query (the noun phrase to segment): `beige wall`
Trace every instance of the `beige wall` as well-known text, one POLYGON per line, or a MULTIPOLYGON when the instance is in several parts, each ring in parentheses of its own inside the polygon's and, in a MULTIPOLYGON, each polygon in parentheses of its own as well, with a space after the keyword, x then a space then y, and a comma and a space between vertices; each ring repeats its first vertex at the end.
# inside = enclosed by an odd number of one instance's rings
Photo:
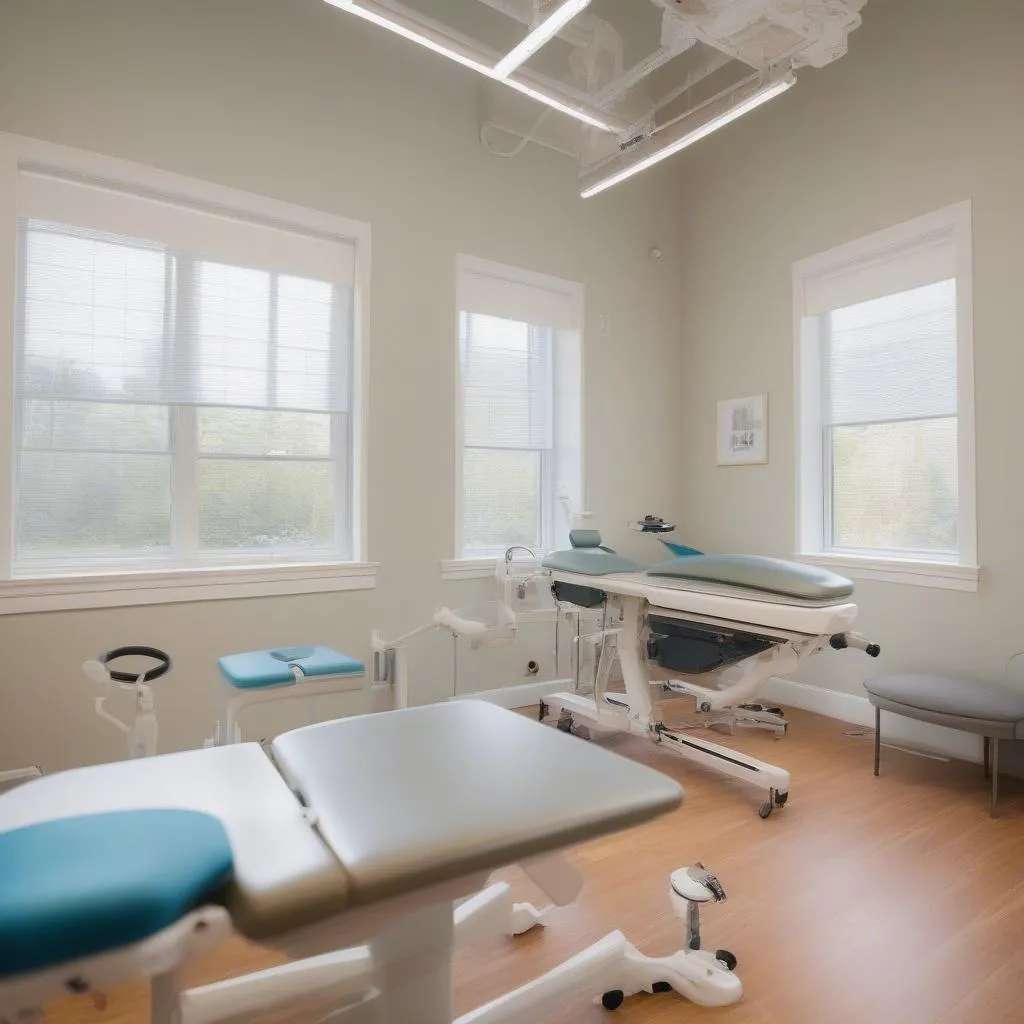
MULTIPOLYGON (((477 142, 478 81, 472 73, 311 0, 0 0, 0 130, 37 137, 140 162, 369 222, 373 230, 371 388, 369 427, 369 556, 382 564, 377 591, 0 617, 0 768, 36 761, 48 769, 119 756, 121 744, 91 713, 90 687, 77 666, 109 646, 139 641, 167 648, 177 661, 174 674, 158 686, 162 750, 198 745, 214 716, 214 662, 221 653, 273 645, 321 641, 366 658, 371 628, 408 629, 441 603, 456 605, 491 596, 485 582, 441 583, 438 563, 453 553, 454 256, 460 251, 586 283, 588 323, 608 314, 613 336, 585 332, 585 481, 589 504, 612 540, 643 558, 647 542, 625 531, 626 520, 651 510, 672 516, 684 506, 679 450, 680 307, 675 176, 668 168, 597 200, 579 201, 572 161, 532 146, 513 161, 487 157, 477 142), (654 244, 666 251, 665 263, 653 264, 646 254, 654 244)), ((435 638, 413 682, 418 700, 441 695, 450 688, 450 648, 435 638)), ((261 715, 253 730, 262 735, 303 720, 302 713, 261 715)), ((361 694, 319 709, 324 715, 362 710, 370 701, 361 694)))
POLYGON ((1011 0, 870 0, 848 55, 822 72, 802 71, 798 88, 687 152, 675 165, 684 197, 684 320, 684 439, 678 461, 688 492, 683 518, 690 541, 709 550, 742 550, 784 556, 794 551, 795 502, 791 262, 962 199, 973 200, 979 545, 982 580, 979 594, 864 582, 856 585, 863 629, 884 647, 880 663, 852 655, 816 658, 803 672, 803 680, 862 694, 859 683, 868 673, 932 669, 999 679, 1008 656, 1024 648, 1024 463, 1018 442, 1024 360, 1020 307, 1024 221, 1022 104, 1024 100, 1024 6, 1011 0), (764 391, 770 395, 770 464, 752 469, 715 466, 715 400, 764 391))

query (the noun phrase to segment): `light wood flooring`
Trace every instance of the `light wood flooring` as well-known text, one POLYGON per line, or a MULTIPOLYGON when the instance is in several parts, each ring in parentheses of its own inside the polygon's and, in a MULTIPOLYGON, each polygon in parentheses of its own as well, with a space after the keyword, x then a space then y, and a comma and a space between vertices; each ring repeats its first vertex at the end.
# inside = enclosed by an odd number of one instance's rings
MULTIPOLYGON (((871 734, 846 735, 856 727, 794 710, 788 737, 777 741, 765 733, 742 732, 731 743, 790 770, 794 781, 789 805, 766 821, 757 818, 755 791, 685 763, 636 737, 613 737, 608 746, 671 773, 688 791, 683 808, 646 826, 585 845, 572 853, 588 882, 577 904, 553 911, 546 928, 516 940, 498 939, 456 955, 456 1010, 460 1013, 543 972, 616 927, 645 952, 663 955, 682 946, 682 928, 668 906, 669 871, 700 859, 718 875, 729 893, 727 903, 708 908, 703 918, 705 947, 727 947, 737 955, 745 992, 741 1004, 721 1010, 701 1010, 672 993, 635 997, 611 1015, 583 994, 549 1024, 685 1024, 992 1024, 1024 1021, 1024 787, 1005 779, 1000 820, 989 820, 987 793, 980 766, 922 758, 883 748, 882 776, 871 776, 871 734)), ((86 999, 66 1000, 48 1013, 49 1024, 146 1024, 146 990, 140 985, 112 992, 106 1010, 99 1014, 86 999)), ((279 963, 278 956, 235 940, 196 966, 189 981, 201 983, 279 963)), ((504 872, 519 897, 543 902, 520 872, 504 872)), ((317 1020, 316 1006, 273 1017, 282 1024, 317 1020)))

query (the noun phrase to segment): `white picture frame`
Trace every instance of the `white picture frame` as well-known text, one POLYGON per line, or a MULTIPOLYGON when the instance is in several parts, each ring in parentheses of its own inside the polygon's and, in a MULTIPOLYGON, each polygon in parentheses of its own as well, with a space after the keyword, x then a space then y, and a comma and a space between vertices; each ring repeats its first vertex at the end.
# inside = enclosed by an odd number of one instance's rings
POLYGON ((718 419, 717 442, 717 464, 723 466, 767 464, 768 460, 768 449, 767 394, 762 394, 742 398, 721 400, 717 403, 718 419))

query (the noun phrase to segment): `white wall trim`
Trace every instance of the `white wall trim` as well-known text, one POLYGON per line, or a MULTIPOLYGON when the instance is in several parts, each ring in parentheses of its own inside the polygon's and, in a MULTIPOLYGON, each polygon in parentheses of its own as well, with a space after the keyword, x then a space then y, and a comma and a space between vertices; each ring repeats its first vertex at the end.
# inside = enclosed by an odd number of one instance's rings
POLYGON ((563 679, 552 680, 522 684, 485 691, 455 695, 449 700, 461 700, 468 699, 483 700, 510 709, 515 709, 537 704, 541 699, 554 693, 572 690, 573 680, 563 679))
POLYGON ((794 560, 828 569, 853 579, 876 581, 942 589, 977 592, 979 587, 980 571, 978 566, 949 563, 828 553, 799 553, 793 555, 794 560))
POLYGON ((487 558, 459 558, 444 560, 440 563, 442 580, 449 581, 473 579, 494 578, 496 574, 497 557, 487 558))
POLYGON ((25 136, 0 133, 0 144, 16 157, 18 167, 63 175, 68 174, 152 196, 184 200, 207 211, 260 216, 267 223, 300 228, 320 237, 335 237, 357 242, 364 240, 369 234, 369 224, 184 175, 143 164, 25 136))
MULTIPOLYGON (((874 729, 874 709, 867 697, 833 690, 780 677, 772 677, 760 692, 760 696, 787 706, 805 710, 842 721, 874 729)), ((982 763, 982 737, 973 734, 908 718, 883 711, 881 725, 883 744, 899 745, 904 744, 948 757, 978 763, 982 763)), ((865 762, 865 772, 871 772, 869 754, 865 762)))
POLYGON ((25 578, 0 582, 0 615, 75 609, 129 606, 368 589, 375 589, 378 563, 320 563, 245 567, 232 567, 111 573, 70 576, 25 578))

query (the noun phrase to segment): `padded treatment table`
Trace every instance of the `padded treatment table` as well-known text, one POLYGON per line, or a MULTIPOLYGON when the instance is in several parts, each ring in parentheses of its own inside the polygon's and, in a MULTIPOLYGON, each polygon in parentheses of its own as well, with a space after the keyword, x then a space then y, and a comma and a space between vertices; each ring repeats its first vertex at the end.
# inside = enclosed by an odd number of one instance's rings
POLYGON ((986 777, 991 777, 991 817, 997 817, 998 785, 998 745, 1000 739, 1024 739, 1024 697, 1000 685, 937 675, 909 674, 881 676, 868 679, 864 684, 875 711, 874 775, 879 775, 881 739, 881 711, 885 710, 906 717, 984 736, 984 760, 986 777))
MULTIPOLYGON (((272 746, 285 781, 257 744, 246 743, 78 769, 28 783, 0 797, 0 866, 20 829, 66 818, 109 828, 109 812, 175 810, 208 814, 222 825, 234 860, 230 878, 211 899, 228 907, 236 930, 253 939, 266 940, 364 906, 448 883, 460 883, 469 895, 482 877, 499 867, 537 857, 647 820, 678 806, 684 793, 674 781, 647 767, 483 701, 461 701, 338 720, 284 734, 272 746)), ((130 865, 137 852, 131 843, 105 845, 111 855, 93 871, 80 872, 80 842, 55 844, 45 866, 66 895, 53 927, 87 932, 91 921, 110 923, 110 910, 92 898, 130 865), (67 873, 81 879, 78 896, 68 890, 67 873)), ((20 896, 25 887, 15 872, 0 873, 0 934, 9 937, 19 922, 38 917, 20 896)), ((197 878, 181 878, 186 888, 218 874, 215 835, 213 854, 196 862, 197 878)), ((45 877, 32 877, 41 915, 54 912, 45 877)), ((162 894, 167 880, 150 871, 149 885, 162 894)), ((60 943, 54 943, 50 971, 61 966, 60 943)), ((108 948, 116 948, 123 931, 113 927, 108 948)), ((0 964, 0 991, 10 971, 0 964)))
POLYGON ((820 568, 761 556, 739 555, 701 555, 676 558, 645 569, 603 547, 585 546, 552 553, 544 559, 543 566, 551 571, 556 598, 586 607, 600 606, 608 594, 644 599, 650 606, 813 635, 845 632, 856 618, 856 607, 849 601, 854 589, 849 580, 820 568))
POLYGON ((484 701, 458 701, 312 725, 283 735, 273 742, 273 752, 287 779, 319 816, 318 829, 346 869, 352 902, 366 902, 476 872, 484 872, 646 821, 681 803, 682 788, 662 774, 484 701))
POLYGON ((598 532, 586 530, 570 533, 571 549, 548 554, 543 561, 556 601, 588 608, 605 607, 614 626, 591 635, 597 641, 593 694, 577 691, 549 694, 541 708, 558 712, 560 727, 571 729, 577 720, 649 737, 678 756, 755 785, 766 796, 758 811, 765 818, 788 801, 791 777, 786 770, 686 731, 668 729, 655 705, 660 691, 692 698, 702 724, 749 725, 785 731, 786 724, 780 711, 756 703, 758 691, 772 675, 790 676, 803 660, 826 648, 855 647, 875 657, 879 648, 851 630, 857 614, 851 581, 819 568, 761 556, 692 554, 661 563, 645 570, 601 544, 598 532), (608 684, 617 657, 626 694, 609 693, 608 684))

